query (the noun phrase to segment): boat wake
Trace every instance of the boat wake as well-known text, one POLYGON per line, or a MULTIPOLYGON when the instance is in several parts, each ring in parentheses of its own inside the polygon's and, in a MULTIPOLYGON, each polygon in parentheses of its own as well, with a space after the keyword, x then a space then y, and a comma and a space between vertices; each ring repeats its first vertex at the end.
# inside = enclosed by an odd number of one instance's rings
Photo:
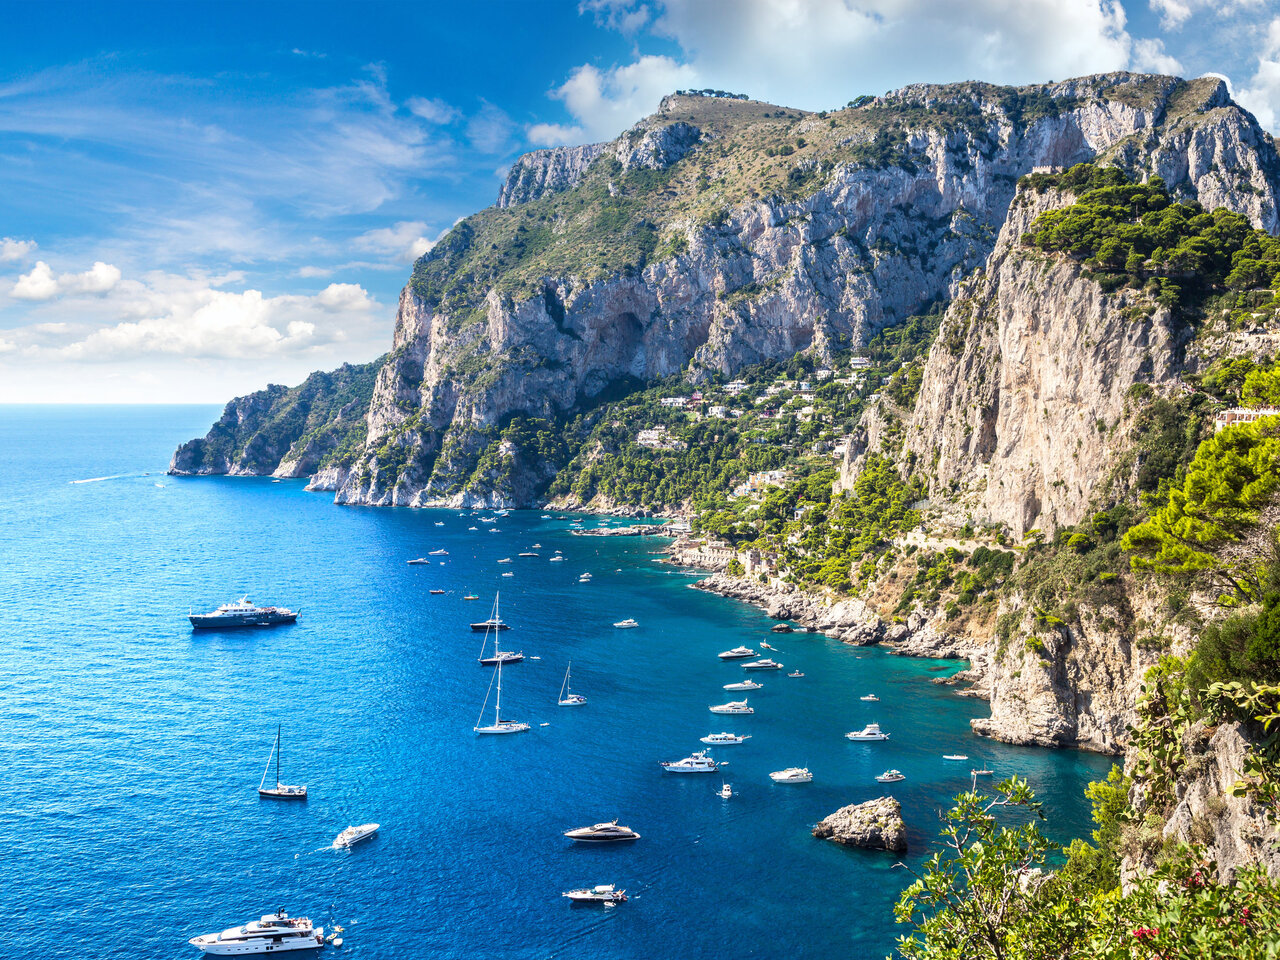
POLYGON ((71 484, 83 484, 101 482, 110 480, 134 477, 145 476, 145 474, 121 474, 68 481, 71 484))

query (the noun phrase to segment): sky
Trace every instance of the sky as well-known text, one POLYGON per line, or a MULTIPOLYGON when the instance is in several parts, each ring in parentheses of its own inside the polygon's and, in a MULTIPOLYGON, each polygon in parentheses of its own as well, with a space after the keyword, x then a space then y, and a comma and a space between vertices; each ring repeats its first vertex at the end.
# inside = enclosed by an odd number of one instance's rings
POLYGON ((718 87, 790 107, 825 109, 913 82, 986 81, 1019 85, 1115 70, 1225 76, 1235 97, 1271 132, 1280 131, 1280 0, 611 0, 495 2, 160 2, 0 2, 0 363, 0 403, 217 403, 272 383, 297 384, 312 370, 371 360, 390 348, 397 299, 415 261, 461 217, 493 203, 510 162, 532 148, 612 139, 678 87, 718 87))

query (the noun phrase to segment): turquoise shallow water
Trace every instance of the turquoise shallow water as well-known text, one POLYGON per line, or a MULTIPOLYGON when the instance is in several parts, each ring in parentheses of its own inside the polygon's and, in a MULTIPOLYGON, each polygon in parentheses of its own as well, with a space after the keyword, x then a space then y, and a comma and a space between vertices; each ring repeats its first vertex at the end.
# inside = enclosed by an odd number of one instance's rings
POLYGON ((652 562, 652 541, 571 537, 565 524, 528 511, 499 521, 497 534, 456 512, 342 508, 290 481, 167 478, 162 474, 175 443, 205 431, 215 408, 0 408, 0 765, 1 953, 3 957, 196 957, 186 940, 281 907, 346 927, 346 944, 331 957, 677 958, 885 956, 897 933, 889 908, 907 878, 891 855, 847 850, 810 838, 810 825, 841 805, 886 793, 871 777, 893 765, 910 779, 887 789, 903 802, 915 864, 927 853, 943 811, 978 761, 1031 778, 1063 839, 1089 829, 1082 787, 1110 767, 1106 757, 999 746, 969 735, 968 720, 986 706, 929 683, 938 666, 799 634, 772 636, 760 611, 686 588, 691 579, 652 562), (474 661, 481 641, 465 624, 486 615, 497 588, 512 629, 502 641, 534 658, 504 671, 504 714, 535 725, 526 735, 479 739, 472 733, 491 675, 474 661), (766 639, 803 679, 766 674, 751 717, 714 717, 706 706, 742 696, 721 690, 742 672, 715 659, 719 650, 766 639), (242 595, 303 609, 298 625, 268 630, 192 634, 184 615, 242 595), (714 796, 722 777, 663 775, 657 762, 687 756, 701 736, 723 728, 753 734, 746 745, 715 750, 737 794, 727 802, 714 796), (255 792, 278 723, 284 723, 284 780, 309 784, 307 803, 260 802, 255 792), (617 816, 644 836, 632 846, 573 848, 560 831, 617 816), (618 882, 634 899, 614 911, 571 909, 559 891, 596 882, 618 882), (379 836, 346 853, 324 849, 345 825, 380 821, 379 836), (588 706, 567 710, 554 705, 568 659, 588 706), (893 734, 890 743, 850 744, 841 734, 876 720, 893 734), (774 786, 768 771, 808 764, 814 784, 774 786), (404 561, 443 546, 446 564, 408 567, 404 561), (973 764, 941 761, 950 751, 970 754, 973 764), (637 630, 612 629, 624 616, 641 621, 637 630), (540 559, 515 557, 538 541, 540 559), (569 562, 546 561, 558 547, 569 562))

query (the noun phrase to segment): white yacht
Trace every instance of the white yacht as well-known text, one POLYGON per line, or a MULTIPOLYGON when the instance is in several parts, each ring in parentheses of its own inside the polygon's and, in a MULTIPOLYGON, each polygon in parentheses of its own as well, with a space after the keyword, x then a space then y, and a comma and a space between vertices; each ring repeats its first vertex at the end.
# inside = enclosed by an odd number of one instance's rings
POLYGON ((726 732, 722 732, 717 734, 710 734, 700 738, 701 742, 716 745, 730 745, 743 743, 746 739, 750 739, 750 735, 738 735, 726 732))
POLYGON ((432 563, 427 557, 420 557, 406 561, 408 565, 426 565, 432 563))
POLYGON ((740 646, 720 653, 718 656, 721 660, 727 660, 750 659, 757 656, 756 651, 744 646, 740 646))
POLYGON ((862 730, 851 732, 846 734, 846 739, 853 741, 883 741, 889 739, 889 734, 883 732, 878 724, 872 723, 865 726, 862 730))
POLYGON ((434 526, 438 527, 442 527, 445 526, 444 522, 442 521, 438 521, 440 522, 435 522, 434 526))
POLYGON ((943 759, 949 761, 964 761, 969 759, 968 755, 954 754, 950 754, 946 755, 943 755, 943 759))
POLYGON ((858 698, 864 702, 879 702, 879 698, 875 694, 871 694, 858 698))
POLYGON ((532 727, 527 723, 516 721, 504 721, 501 717, 501 676, 502 662, 498 661, 495 670, 497 685, 497 693, 494 720, 492 724, 483 726, 482 722, 488 698, 488 692, 477 724, 473 729, 477 735, 487 735, 510 734, 529 731, 532 727))
POLYGON ((349 826, 338 834, 332 845, 333 849, 339 849, 348 848, 361 841, 367 839, 377 832, 380 825, 376 823, 370 823, 357 826, 349 826))
POLYGON ((715 772, 718 768, 719 764, 710 757, 707 750, 695 752, 689 756, 678 761, 671 761, 661 762, 660 765, 666 772, 687 774, 696 773, 706 773, 715 772))
POLYGON ((754 709, 748 706, 748 702, 745 698, 743 701, 736 701, 718 705, 713 705, 709 707, 710 712, 720 714, 754 714, 754 709))
POLYGON ((767 658, 742 664, 742 669, 750 671, 753 670, 778 670, 783 669, 784 665, 768 658, 767 658))
POLYGON ((258 790, 259 796, 274 799, 300 799, 305 800, 307 796, 307 787, 303 785, 295 785, 281 784, 280 779, 281 734, 282 726, 278 725, 277 735, 262 778, 258 790), (266 778, 270 771, 273 757, 275 761, 276 773, 274 788, 266 786, 266 778))
POLYGON ((774 782, 781 783, 806 783, 811 782, 813 778, 808 768, 788 768, 780 771, 771 772, 769 775, 774 782))
POLYGON ((572 692, 570 675, 571 665, 571 660, 567 666, 565 676, 558 700, 558 705, 564 707, 577 706, 586 704, 587 700, 585 696, 572 692))
POLYGON ((562 892, 562 896, 568 898, 574 903, 611 905, 624 902, 628 899, 625 890, 616 889, 614 884, 602 884, 591 887, 562 892))
POLYGON ((448 551, 444 549, 439 549, 434 551, 429 551, 428 556, 448 556, 448 551))
POLYGON ((575 828, 564 832, 564 836, 575 842, 586 842, 595 843, 629 841, 639 839, 640 835, 629 827, 620 825, 616 819, 609 822, 595 824, 588 827, 575 828))
POLYGON ((557 563, 560 562, 564 562, 565 558, 561 555, 557 555, 549 558, 549 562, 553 562, 557 563))
POLYGON ((723 689, 730 691, 748 691, 762 689, 763 685, 750 680, 740 682, 727 684, 723 685, 723 689))
POLYGON ((625 629, 635 628, 639 626, 638 622, 630 617, 621 621, 613 623, 614 628, 625 629))
POLYGON ((512 562, 511 558, 507 557, 509 558, 504 558, 497 560, 497 564, 508 564, 512 562))
POLYGON ((891 769, 874 778, 877 782, 888 783, 901 781, 906 779, 904 775, 899 771, 895 769, 891 769))
POLYGON ((188 942, 204 953, 217 956, 247 955, 318 949, 325 944, 323 927, 314 927, 307 917, 289 917, 283 909, 273 915, 263 915, 261 919, 215 933, 191 938, 188 942))

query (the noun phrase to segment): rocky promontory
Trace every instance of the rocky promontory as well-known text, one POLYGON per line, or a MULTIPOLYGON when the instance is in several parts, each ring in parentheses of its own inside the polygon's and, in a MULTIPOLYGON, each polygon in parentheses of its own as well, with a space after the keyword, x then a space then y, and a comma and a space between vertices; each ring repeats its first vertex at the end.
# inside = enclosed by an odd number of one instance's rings
POLYGON ((814 837, 850 846, 903 853, 907 850, 906 829, 902 816, 899 801, 890 797, 883 797, 871 801, 845 806, 816 824, 812 832, 814 837))

